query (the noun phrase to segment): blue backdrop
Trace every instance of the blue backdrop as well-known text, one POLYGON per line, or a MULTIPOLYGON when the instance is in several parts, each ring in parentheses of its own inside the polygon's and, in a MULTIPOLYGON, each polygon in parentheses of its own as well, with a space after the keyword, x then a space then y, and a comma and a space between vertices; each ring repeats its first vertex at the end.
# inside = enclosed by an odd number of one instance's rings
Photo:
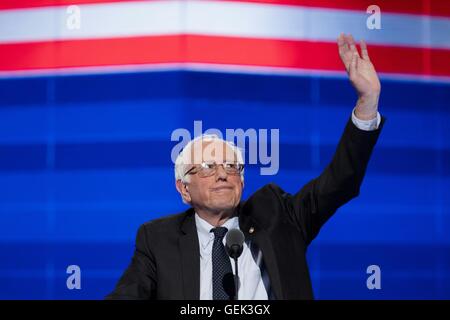
MULTIPOLYGON (((276 176, 260 176, 258 166, 247 167, 245 198, 264 184, 274 181, 292 194, 322 171, 330 160, 355 102, 355 95, 347 79, 338 77, 288 75, 284 76, 183 71, 154 72, 14 78, 0 78, 0 299, 100 299, 110 292, 132 256, 137 228, 143 222, 186 209, 174 188, 173 165, 169 154, 176 143, 170 140, 172 130, 185 128, 193 132, 194 120, 202 120, 204 130, 208 128, 280 129, 280 170, 276 176), (66 267, 77 264, 81 269, 81 290, 67 290, 66 267)), ((369 165, 360 196, 341 208, 325 226, 308 251, 315 296, 320 299, 450 299, 450 126, 450 85, 446 83, 422 82, 382 79, 380 110, 387 120, 369 165), (368 290, 366 268, 373 263, 381 268, 381 290, 368 290)))

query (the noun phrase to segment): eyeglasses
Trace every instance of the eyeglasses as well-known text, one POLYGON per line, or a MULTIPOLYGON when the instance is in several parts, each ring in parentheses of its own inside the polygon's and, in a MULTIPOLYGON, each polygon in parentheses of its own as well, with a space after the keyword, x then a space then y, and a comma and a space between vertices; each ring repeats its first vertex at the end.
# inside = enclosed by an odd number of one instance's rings
POLYGON ((244 168, 244 165, 240 163, 230 162, 226 162, 222 164, 218 164, 214 162, 202 162, 201 164, 193 167, 187 171, 184 175, 185 176, 189 174, 194 174, 198 173, 199 177, 208 177, 214 175, 217 171, 219 165, 222 165, 226 173, 230 175, 240 175, 244 168))

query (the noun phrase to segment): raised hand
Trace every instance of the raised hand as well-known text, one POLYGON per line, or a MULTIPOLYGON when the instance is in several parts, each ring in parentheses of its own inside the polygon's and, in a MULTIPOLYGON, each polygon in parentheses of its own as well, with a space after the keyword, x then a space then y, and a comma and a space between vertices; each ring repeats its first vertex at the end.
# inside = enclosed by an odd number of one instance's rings
POLYGON ((355 111, 355 115, 362 120, 367 120, 375 118, 378 110, 378 102, 381 89, 381 85, 375 69, 369 58, 367 47, 363 39, 360 43, 361 49, 361 57, 359 54, 354 40, 352 36, 341 33, 338 39, 339 54, 349 76, 349 78, 358 95, 358 101, 355 111))

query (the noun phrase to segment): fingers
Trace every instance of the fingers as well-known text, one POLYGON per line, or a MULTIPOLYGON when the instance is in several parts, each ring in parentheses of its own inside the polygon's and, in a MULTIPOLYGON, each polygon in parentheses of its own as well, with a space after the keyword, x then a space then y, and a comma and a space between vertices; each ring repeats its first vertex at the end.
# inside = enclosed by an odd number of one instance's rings
POLYGON ((358 59, 362 59, 366 61, 371 61, 368 53, 367 46, 364 40, 360 40, 361 52, 361 56, 359 53, 354 39, 352 35, 350 34, 347 35, 343 33, 341 33, 338 38, 338 48, 340 57, 344 64, 346 69, 349 74, 352 72, 351 69, 356 70, 358 66, 358 59))
POLYGON ((340 45, 344 43, 344 33, 341 32, 338 37, 338 44, 340 45))
POLYGON ((348 47, 345 40, 345 35, 342 33, 341 33, 338 38, 338 47, 339 53, 341 57, 342 58, 343 58, 345 54, 348 50, 348 47))
POLYGON ((338 38, 338 48, 340 57, 348 73, 349 70, 349 66, 351 61, 351 52, 346 40, 346 37, 344 33, 341 33, 338 38))
POLYGON ((349 73, 351 80, 352 78, 352 76, 356 75, 357 63, 358 63, 359 55, 357 53, 353 53, 349 69, 349 73))
POLYGON ((352 51, 353 54, 357 54, 359 58, 359 54, 358 51, 356 47, 355 41, 352 35, 350 33, 346 38, 351 51, 352 51))
POLYGON ((340 49, 345 47, 345 42, 344 33, 340 33, 340 34, 337 40, 338 40, 338 44, 339 48, 340 49))
POLYGON ((370 59, 368 53, 367 46, 364 40, 361 40, 360 43, 361 49, 362 59, 369 61, 370 61, 370 59))

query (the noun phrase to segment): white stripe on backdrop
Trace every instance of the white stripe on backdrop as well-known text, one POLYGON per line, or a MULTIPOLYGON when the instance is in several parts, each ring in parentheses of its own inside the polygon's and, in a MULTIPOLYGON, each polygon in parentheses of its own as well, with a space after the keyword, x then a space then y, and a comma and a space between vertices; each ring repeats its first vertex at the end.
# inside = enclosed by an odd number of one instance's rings
POLYGON ((210 1, 153 1, 151 2, 134 2, 80 5, 80 29, 70 29, 66 26, 69 15, 66 7, 48 7, 0 11, 0 43, 11 43, 79 39, 132 37, 149 35, 198 34, 206 35, 277 39, 324 41, 334 42, 340 32, 351 32, 357 38, 365 38, 369 43, 388 45, 450 49, 450 19, 442 17, 386 13, 381 14, 381 30, 370 30, 365 27, 368 14, 364 11, 340 10, 268 4, 210 1))

